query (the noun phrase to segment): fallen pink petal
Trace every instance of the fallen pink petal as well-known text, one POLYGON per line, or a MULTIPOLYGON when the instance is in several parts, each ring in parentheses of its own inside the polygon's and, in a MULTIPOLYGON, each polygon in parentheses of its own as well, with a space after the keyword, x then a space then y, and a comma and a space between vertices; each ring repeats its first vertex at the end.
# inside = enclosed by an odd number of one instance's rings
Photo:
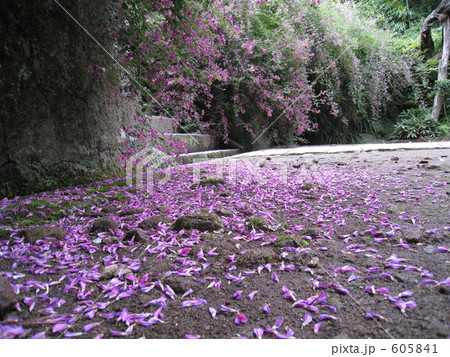
POLYGON ((331 288, 332 287, 337 291, 341 293, 346 295, 350 294, 350 291, 349 290, 342 287, 341 285, 337 284, 331 284, 331 288))
POLYGON ((244 314, 238 313, 236 316, 234 323, 237 325, 244 324, 248 322, 248 318, 244 314))
POLYGON ((369 313, 365 315, 365 318, 370 319, 383 320, 387 320, 382 316, 381 315, 374 313, 369 313))
POLYGON ((309 313, 305 313, 304 317, 304 321, 301 326, 302 329, 306 326, 310 324, 313 320, 312 316, 309 313))
POLYGON ((203 299, 199 298, 192 300, 183 301, 181 305, 183 307, 190 307, 197 306, 205 304, 207 304, 207 301, 203 299))
POLYGON ((450 249, 440 246, 436 248, 436 251, 439 253, 450 253, 450 249))
POLYGON ((242 291, 237 291, 233 294, 233 298, 238 299, 240 299, 242 295, 242 291))
POLYGON ((375 292, 377 294, 385 295, 389 295, 390 294, 389 289, 385 288, 378 288, 380 289, 376 289, 375 292))
POLYGON ((55 333, 59 332, 68 328, 69 328, 69 325, 67 324, 57 324, 53 326, 52 332, 55 333))
POLYGON ((253 333, 254 331, 255 336, 259 339, 263 339, 262 338, 264 334, 264 329, 260 328, 254 328, 253 333))
POLYGON ((224 305, 221 305, 220 308, 221 311, 226 312, 237 312, 236 310, 231 308, 224 305))
POLYGON ((280 332, 275 331, 274 334, 277 339, 293 339, 294 337, 292 335, 280 333, 280 332))
POLYGON ((98 322, 97 323, 93 323, 85 325, 82 329, 83 332, 87 332, 96 327, 100 325, 102 323, 98 322))
POLYGON ((200 335, 186 334, 185 337, 187 339, 200 339, 201 337, 200 335))
POLYGON ((337 311, 337 308, 335 306, 331 305, 322 305, 321 307, 325 308, 334 313, 338 312, 337 311))
POLYGON ((321 328, 323 324, 322 320, 321 322, 319 322, 315 324, 313 330, 315 335, 316 334, 317 334, 321 328))
POLYGON ((209 307, 209 311, 212 317, 215 318, 217 314, 217 310, 215 308, 211 307, 209 307))
POLYGON ((409 290, 405 290, 407 291, 404 291, 397 295, 399 297, 410 297, 414 295, 414 292, 409 290))
POLYGON ((430 279, 424 279, 423 281, 422 279, 421 285, 437 285, 438 283, 437 281, 430 279))
POLYGON ((280 316, 280 318, 279 316, 272 327, 272 329, 276 329, 280 328, 284 321, 284 318, 280 316))
POLYGON ((407 308, 412 308, 417 307, 417 305, 414 301, 410 301, 404 302, 403 300, 399 300, 395 302, 395 303, 399 309, 400 309, 403 314, 405 314, 407 308))
POLYGON ((253 300, 255 296, 259 291, 260 290, 256 290, 252 292, 246 297, 250 300, 253 300))
POLYGON ((338 320, 340 319, 336 317, 331 315, 323 314, 318 317, 319 322, 320 321, 329 320, 338 320))

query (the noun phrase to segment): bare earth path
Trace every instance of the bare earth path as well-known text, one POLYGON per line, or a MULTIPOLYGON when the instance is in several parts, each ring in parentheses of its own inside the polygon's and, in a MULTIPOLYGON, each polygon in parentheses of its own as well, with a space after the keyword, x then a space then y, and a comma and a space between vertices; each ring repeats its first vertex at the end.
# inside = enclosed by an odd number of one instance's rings
POLYGON ((0 318, 0 335, 9 338, 45 337, 50 338, 292 338, 448 338, 450 334, 449 304, 450 192, 450 147, 443 145, 436 148, 367 151, 310 153, 289 150, 245 155, 235 159, 190 165, 152 173, 153 192, 112 180, 86 187, 70 188, 13 200, 2 200, 0 206, 0 275, 10 282, 18 296, 16 306, 0 318), (40 232, 25 227, 32 226, 58 227, 59 231, 40 232))

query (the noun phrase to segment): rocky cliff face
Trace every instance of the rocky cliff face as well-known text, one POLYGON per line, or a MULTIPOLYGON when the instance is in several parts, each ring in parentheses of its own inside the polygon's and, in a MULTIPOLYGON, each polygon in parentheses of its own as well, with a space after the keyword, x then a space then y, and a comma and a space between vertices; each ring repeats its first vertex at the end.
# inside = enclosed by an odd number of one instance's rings
MULTIPOLYGON (((137 110, 116 99, 108 99, 109 89, 117 83, 112 71, 102 72, 102 67, 107 67, 113 62, 74 20, 54 0, 34 1, 3 0, 0 15, 0 133, 0 197, 26 193, 86 181, 116 172, 120 166, 117 159, 120 155, 119 139, 123 121, 137 110), (95 73, 88 73, 89 65, 94 65, 95 73)), ((107 49, 112 49, 112 40, 100 30, 113 25, 115 9, 104 0, 59 0, 60 4, 107 49)))

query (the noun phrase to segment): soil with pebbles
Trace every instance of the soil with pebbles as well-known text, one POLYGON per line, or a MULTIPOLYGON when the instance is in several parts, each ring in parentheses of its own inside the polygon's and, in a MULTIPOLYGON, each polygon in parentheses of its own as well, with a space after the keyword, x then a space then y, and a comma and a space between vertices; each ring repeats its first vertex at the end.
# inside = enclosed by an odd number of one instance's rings
POLYGON ((110 191, 79 187, 0 202, 0 275, 9 281, 17 294, 18 303, 0 316, 0 335, 9 338, 290 338, 448 338, 450 334, 449 310, 450 186, 450 149, 263 157, 241 161, 228 161, 172 168, 170 177, 155 183, 153 195, 139 189, 111 185, 110 191), (173 225, 177 218, 194 214, 218 213, 224 228, 215 228, 173 225), (35 224, 60 227, 65 235, 34 237, 20 222, 37 216, 35 224), (220 175, 216 185, 193 185, 193 180, 210 180, 220 175), (60 216, 45 220, 56 207, 61 207, 60 216), (38 199, 42 206, 29 205, 38 199), (149 217, 159 217, 158 223, 149 217))

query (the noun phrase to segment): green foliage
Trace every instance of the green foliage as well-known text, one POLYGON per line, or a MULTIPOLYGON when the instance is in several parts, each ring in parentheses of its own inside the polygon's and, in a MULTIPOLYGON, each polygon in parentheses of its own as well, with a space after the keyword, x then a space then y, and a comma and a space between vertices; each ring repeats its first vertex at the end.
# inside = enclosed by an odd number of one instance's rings
MULTIPOLYGON (((255 139, 264 133, 263 140, 270 145, 288 145, 307 141, 325 143, 359 143, 362 134, 382 135, 383 121, 391 104, 402 108, 388 111, 397 113, 414 103, 427 101, 427 89, 434 73, 427 74, 427 79, 414 85, 411 66, 431 71, 431 67, 421 67, 419 59, 407 54, 419 47, 416 40, 397 40, 386 29, 402 35, 415 34, 423 16, 430 8, 431 2, 426 0, 424 5, 411 0, 332 1, 286 0, 253 1, 249 0, 203 1, 150 2, 135 0, 128 0, 124 9, 118 42, 121 47, 121 61, 131 68, 147 91, 142 100, 153 115, 169 114, 188 132, 209 130, 227 143, 228 136, 251 149, 255 139)), ((143 132, 151 132, 144 120, 129 131, 132 139, 146 137, 143 132)), ((140 140, 130 140, 131 149, 127 154, 137 151, 140 140)), ((157 147, 159 138, 155 134, 153 141, 157 147)))
POLYGON ((119 180, 114 182, 110 185, 113 186, 122 187, 127 186, 127 184, 126 180, 119 180))
POLYGON ((264 230, 269 229, 269 224, 266 219, 265 219, 261 217, 253 217, 249 219, 248 225, 251 229, 264 230))
POLYGON ((14 188, 10 182, 0 182, 0 197, 11 197, 15 196, 17 192, 15 186, 14 188))
POLYGON ((120 192, 116 194, 116 195, 109 198, 108 199, 109 202, 115 202, 113 201, 121 202, 125 202, 129 201, 129 198, 125 196, 123 192, 120 192))
POLYGON ((102 185, 97 189, 96 190, 97 192, 101 192, 105 193, 110 191, 111 187, 112 186, 106 185, 102 185))
POLYGON ((307 240, 303 239, 299 239, 295 241, 300 245, 300 247, 306 248, 310 246, 310 244, 307 240))
POLYGON ((47 159, 43 159, 39 161, 28 160, 25 158, 18 158, 12 171, 11 175, 12 179, 6 182, 0 182, 0 196, 11 197, 32 192, 38 192, 50 190, 60 187, 76 184, 85 184, 93 181, 110 177, 116 177, 124 172, 120 170, 110 169, 101 171, 95 170, 96 164, 93 158, 87 157, 78 161, 74 162, 55 163, 47 159))
POLYGON ((53 203, 43 199, 39 200, 33 200, 30 202, 24 204, 20 203, 20 204, 8 207, 9 209, 13 208, 10 218, 6 218, 2 221, 2 225, 18 228, 22 228, 30 226, 42 225, 49 222, 58 221, 65 217, 70 216, 73 212, 72 207, 80 204, 80 202, 70 201, 72 202, 65 201, 58 203, 53 203), (32 215, 29 216, 30 212, 32 215))
POLYGON ((200 186, 207 186, 205 187, 212 186, 216 186, 222 184, 222 185, 226 183, 226 181, 222 178, 210 177, 212 178, 207 178, 203 180, 200 182, 200 186))
POLYGON ((314 189, 317 187, 314 184, 310 183, 306 183, 304 184, 299 188, 304 191, 309 191, 314 189))
MULTIPOLYGON (((307 30, 309 36, 314 42, 311 80, 315 81, 314 86, 318 110, 311 113, 318 129, 307 138, 314 143, 342 144, 347 143, 359 143, 362 139, 361 134, 381 134, 383 130, 382 120, 390 103, 399 101, 407 93, 411 93, 412 78, 410 70, 410 59, 398 51, 399 42, 387 32, 377 28, 373 20, 363 17, 351 3, 327 3, 310 10, 308 17, 314 23, 308 27, 318 30, 307 30)), ((304 23, 298 24, 299 34, 304 28, 304 23)))
POLYGON ((442 96, 449 96, 450 94, 450 80, 446 79, 444 80, 437 80, 435 83, 434 87, 435 91, 441 95, 442 96))
POLYGON ((399 122, 395 125, 394 130, 393 137, 399 139, 428 139, 437 137, 441 133, 439 127, 439 122, 432 117, 430 111, 426 108, 420 107, 418 108, 412 108, 402 112, 399 116, 399 122))
POLYGON ((45 206, 49 203, 48 202, 43 200, 35 200, 37 201, 33 201, 28 204, 27 203, 27 208, 30 209, 35 209, 40 207, 45 206))
POLYGON ((282 25, 284 20, 281 8, 282 8, 283 2, 282 0, 273 0, 265 3, 261 3, 256 14, 250 19, 251 25, 251 32, 254 37, 262 39, 273 38, 282 25))
POLYGON ((0 229, 0 240, 2 240, 8 238, 9 238, 12 233, 11 231, 3 229, 0 229))
POLYGON ((450 122, 448 121, 440 124, 439 123, 438 130, 445 136, 449 136, 450 134, 450 122))
POLYGON ((86 157, 79 160, 79 164, 85 167, 86 169, 91 170, 96 170, 98 169, 98 165, 95 159, 91 157, 86 157))
POLYGON ((395 33, 400 36, 416 36, 419 34, 422 21, 433 10, 439 5, 440 0, 357 0, 358 5, 361 13, 370 18, 376 19, 377 26, 395 33))

